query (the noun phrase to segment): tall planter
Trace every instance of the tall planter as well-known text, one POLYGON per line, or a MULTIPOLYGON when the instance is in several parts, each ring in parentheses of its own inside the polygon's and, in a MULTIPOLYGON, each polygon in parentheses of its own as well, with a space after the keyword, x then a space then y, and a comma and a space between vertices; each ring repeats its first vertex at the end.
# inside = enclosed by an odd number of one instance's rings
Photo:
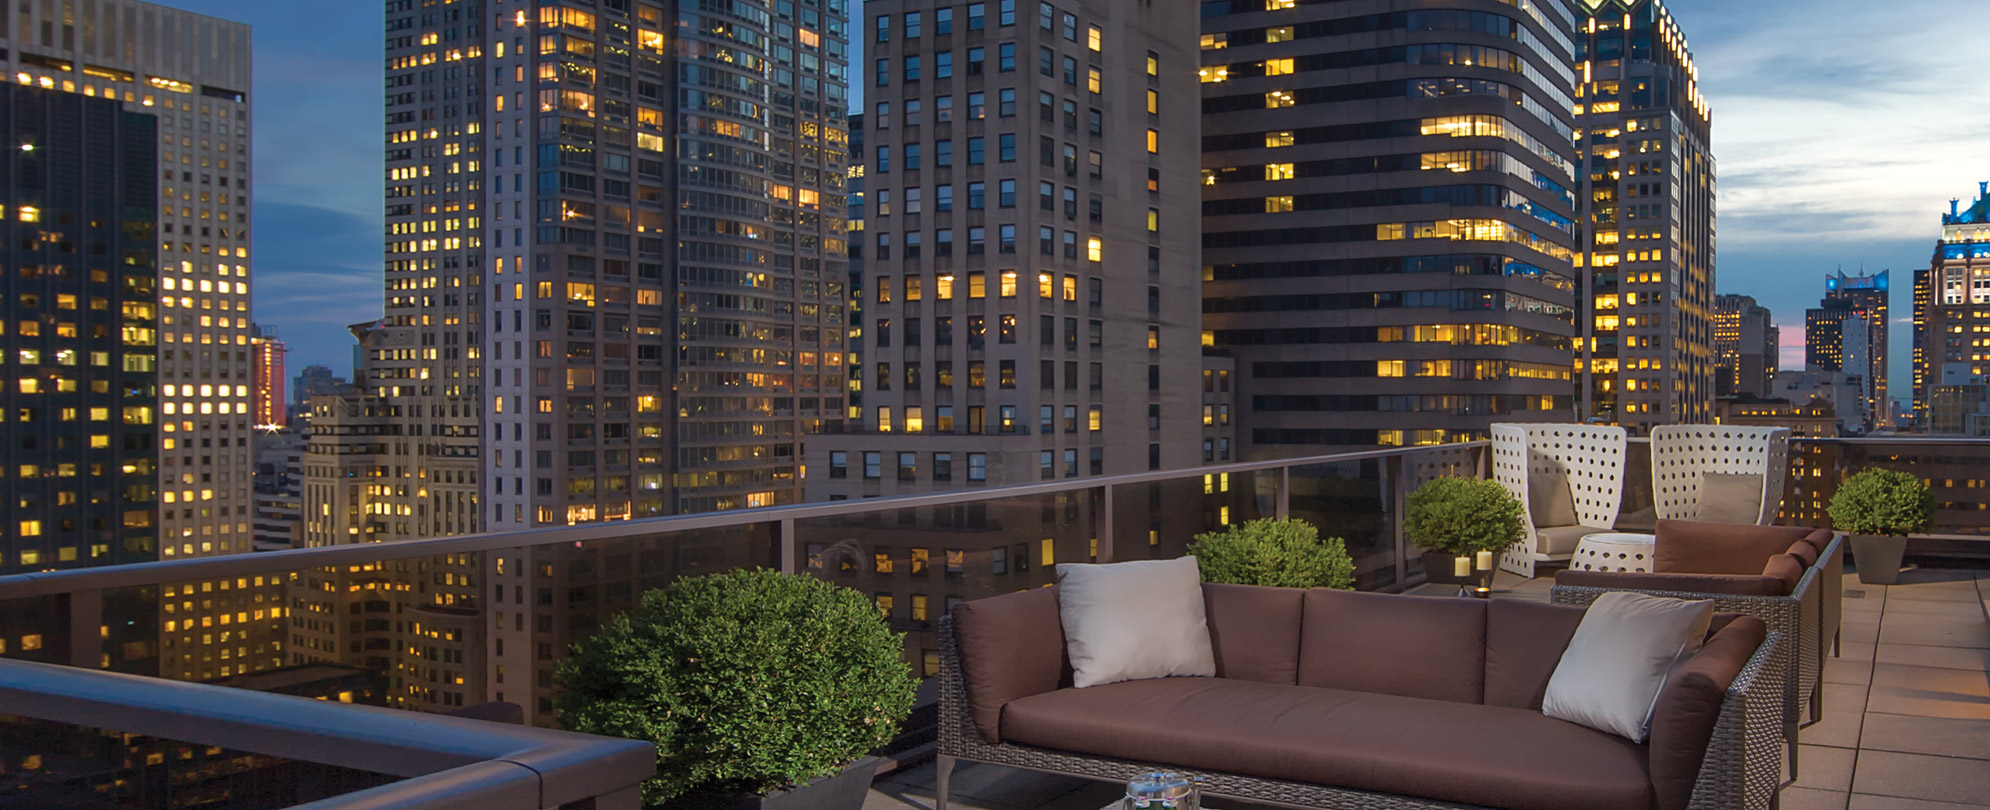
POLYGON ((1849 537, 1859 579, 1862 583, 1872 585, 1890 585, 1897 584, 1907 540, 1904 536, 1854 534, 1849 537))
POLYGON ((860 810, 866 800, 879 760, 874 757, 866 757, 849 765, 836 775, 817 779, 801 787, 778 791, 765 795, 745 792, 725 793, 700 790, 688 793, 664 805, 665 810, 860 810))

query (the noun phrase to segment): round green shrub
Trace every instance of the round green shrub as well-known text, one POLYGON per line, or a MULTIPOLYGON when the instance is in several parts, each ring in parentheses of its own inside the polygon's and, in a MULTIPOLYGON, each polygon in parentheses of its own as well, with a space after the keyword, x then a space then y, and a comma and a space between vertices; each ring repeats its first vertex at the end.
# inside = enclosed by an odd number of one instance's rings
POLYGON ((1404 529, 1409 539, 1420 548, 1455 556, 1474 554, 1479 551, 1502 552, 1524 538, 1525 526, 1519 501, 1499 483, 1484 478, 1440 477, 1427 482, 1409 495, 1404 529))
POLYGON ((744 570, 688 578, 645 594, 638 609, 615 617, 599 633, 578 644, 558 666, 555 705, 565 728, 581 732, 653 741, 659 754, 656 776, 643 784, 645 802, 657 804, 694 789, 763 793, 832 774, 893 738, 912 705, 916 681, 902 656, 902 636, 890 630, 873 603, 857 591, 812 578, 764 570, 744 570))
POLYGON ((1355 577, 1354 564, 1341 537, 1320 538, 1317 528, 1303 520, 1258 519, 1228 526, 1224 531, 1198 534, 1188 548, 1188 553, 1196 558, 1203 582, 1303 588, 1321 587, 1353 590, 1355 577))
POLYGON ((1829 512, 1834 528, 1854 534, 1900 536, 1927 530, 1932 524, 1934 496, 1925 483, 1918 477, 1906 472, 1873 467, 1862 470, 1841 484, 1831 500, 1829 512))

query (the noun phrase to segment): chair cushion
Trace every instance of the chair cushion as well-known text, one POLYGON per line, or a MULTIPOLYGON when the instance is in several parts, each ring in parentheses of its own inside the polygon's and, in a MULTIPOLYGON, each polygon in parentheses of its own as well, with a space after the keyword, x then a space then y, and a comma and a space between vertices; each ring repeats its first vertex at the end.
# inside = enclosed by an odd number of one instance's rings
POLYGON ((951 617, 964 680, 975 725, 986 742, 1000 742, 998 727, 1002 707, 1012 699, 1056 690, 1071 684, 1071 672, 1066 656, 1066 647, 1058 613, 1058 592, 1054 588, 1040 588, 961 603, 952 608, 951 617))
POLYGON ((1700 480, 1698 521, 1707 522, 1755 525, 1760 519, 1764 483, 1762 474, 1703 473, 1700 480))
POLYGON ((1003 738, 1020 743, 1193 770, 1226 772, 1515 810, 1584 810, 1650 807, 1652 794, 1644 746, 1525 710, 1338 690, 1216 679, 1176 678, 1128 682, 1038 695, 1011 702, 1001 717, 1003 738))
POLYGON ((1655 530, 1653 572, 1673 573, 1761 575, 1770 557, 1783 553, 1793 544, 1811 533, 1813 529, 1798 527, 1740 525, 1691 521, 1660 520, 1655 530))
POLYGON ((1538 545, 1541 552, 1548 554, 1572 554, 1583 537, 1607 531, 1606 529, 1577 525, 1541 527, 1537 524, 1538 545))
POLYGON ((1222 678, 1286 684, 1295 684, 1299 658, 1301 615, 1305 591, 1301 589, 1206 583, 1202 586, 1215 659, 1216 676, 1222 678))
POLYGON ((1535 526, 1564 526, 1576 524, 1579 520, 1566 473, 1529 472, 1527 477, 1529 510, 1535 526))
POLYGON ((1657 810, 1683 810, 1687 807, 1729 686, 1764 640, 1768 628, 1758 617, 1724 614, 1724 625, 1713 632, 1700 651, 1675 670, 1660 694, 1651 725, 1649 765, 1657 810))
POLYGON ((1548 604, 1516 599, 1494 599, 1487 604, 1484 704, 1539 711, 1548 683, 1586 611, 1581 607, 1548 604))
POLYGON ((1548 684, 1542 706, 1543 713, 1643 743, 1660 690, 1674 667, 1697 651, 1705 641, 1714 603, 1709 600, 1684 600, 1626 592, 1611 592, 1598 597, 1589 607, 1548 684))
POLYGON ((1076 687, 1081 688, 1125 680, 1177 676, 1214 676, 1215 667, 1198 566, 1192 556, 1166 560, 1151 560, 1104 564, 1059 564, 1059 613, 1076 687))
POLYGON ((1391 595, 1312 588, 1305 593, 1297 682, 1302 685, 1478 704, 1483 700, 1486 601, 1482 600, 1391 595))
POLYGON ((1555 586, 1692 593, 1770 596, 1787 596, 1795 581, 1787 584, 1779 577, 1758 574, 1742 575, 1583 571, 1563 570, 1555 574, 1555 586))

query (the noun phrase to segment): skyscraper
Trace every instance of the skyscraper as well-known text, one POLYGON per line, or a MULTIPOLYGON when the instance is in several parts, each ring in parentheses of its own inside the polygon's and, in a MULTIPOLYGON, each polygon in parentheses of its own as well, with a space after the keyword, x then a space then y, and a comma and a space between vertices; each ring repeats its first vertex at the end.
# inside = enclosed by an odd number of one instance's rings
MULTIPOLYGON (((304 537, 312 544, 389 540, 790 503, 799 499, 801 436, 842 420, 845 274, 846 0, 731 5, 719 12, 647 1, 386 3, 386 267, 385 318, 354 329, 364 353, 353 396, 315 403, 304 537)), ((540 585, 565 591, 602 549, 542 549, 501 564, 499 556, 439 558, 387 570, 325 572, 326 580, 301 589, 314 610, 338 608, 322 595, 349 578, 397 606, 393 624, 406 626, 369 664, 390 664, 390 700, 425 709, 484 698, 486 683, 550 723, 549 664, 530 655, 536 645, 563 646, 623 602, 561 600, 529 624, 497 611, 485 618, 463 608, 483 603, 487 578, 530 571, 557 572, 540 585), (420 621, 398 621, 403 608, 423 611, 420 621)), ((329 626, 311 643, 347 656, 351 643, 329 626)))
POLYGON ((1714 391, 1715 164, 1710 152, 1711 113, 1697 83, 1697 70, 1683 33, 1661 0, 1580 0, 1576 47, 1578 151, 1582 154, 1585 267, 1578 357, 1585 418, 1602 417, 1642 434, 1658 424, 1711 422, 1714 391))
POLYGON ((1749 296, 1725 294, 1715 298, 1714 342, 1717 365, 1716 395, 1768 397, 1780 364, 1780 329, 1774 324, 1772 313, 1749 296))
POLYGON ((288 422, 285 360, 288 350, 274 327, 256 327, 256 335, 252 340, 253 355, 252 414, 254 425, 265 430, 284 427, 288 422))
POLYGON ((1826 278, 1826 294, 1819 307, 1806 310, 1806 366, 1840 372, 1859 381, 1865 403, 1857 412, 1841 408, 1840 415, 1851 425, 1863 425, 1868 431, 1876 425, 1886 397, 1887 383, 1889 284, 1887 270, 1872 276, 1847 277, 1842 272, 1826 278))
POLYGON ((924 0, 868 2, 867 56, 872 58, 866 113, 864 264, 862 412, 839 434, 810 441, 810 497, 849 497, 1186 467, 1197 463, 1200 288, 1195 269, 1197 111, 1185 106, 1196 33, 1194 19, 1149 5, 1093 1, 951 5, 924 0))
POLYGON ((1571 63, 1573 19, 1563 1, 1494 6, 1473 2, 1304 3, 1233 0, 1202 4, 1204 326, 1214 344, 1234 354, 1245 457, 1297 455, 1348 446, 1420 444, 1482 438, 1493 421, 1566 421, 1573 414, 1570 358, 1575 336, 1576 180, 1571 63))
MULTIPOLYGON (((249 210, 252 192, 250 142, 251 47, 249 26, 135 0, 100 0, 94 3, 32 3, 0 18, 0 50, 17 84, 120 102, 126 111, 148 113, 157 118, 156 197, 159 281, 157 324, 157 512, 153 522, 161 558, 218 556, 252 551, 251 355, 249 210)), ((250 578, 162 588, 164 629, 162 675, 183 678, 213 678, 273 664, 281 657, 281 609, 273 583, 250 578)))
MULTIPOLYGON (((1968 208, 1960 208, 1958 200, 1951 200, 1949 212, 1942 216, 1942 234, 1935 247, 1929 269, 1916 272, 1916 327, 1914 404, 1916 423, 1928 428, 1936 397, 1946 386, 1954 397, 1981 395, 1968 389, 1990 379, 1990 363, 1982 359, 1990 353, 1990 335, 1984 334, 1986 319, 1990 319, 1990 182, 1979 183, 1979 196, 1968 208)), ((1956 410, 1945 403, 1945 410, 1956 410)))

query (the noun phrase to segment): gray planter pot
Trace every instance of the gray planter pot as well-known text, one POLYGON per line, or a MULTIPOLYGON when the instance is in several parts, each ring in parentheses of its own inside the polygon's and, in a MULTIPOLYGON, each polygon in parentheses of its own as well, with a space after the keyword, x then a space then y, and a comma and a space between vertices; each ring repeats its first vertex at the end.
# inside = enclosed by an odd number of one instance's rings
POLYGON ((666 810, 860 810, 865 802, 879 762, 876 757, 867 757, 845 767, 839 774, 815 780, 804 786, 764 796, 747 793, 714 793, 696 792, 682 796, 665 804, 666 810))
POLYGON ((1897 584, 1907 539, 1900 536, 1882 536, 1852 534, 1849 539, 1859 579, 1863 584, 1886 585, 1897 584))

